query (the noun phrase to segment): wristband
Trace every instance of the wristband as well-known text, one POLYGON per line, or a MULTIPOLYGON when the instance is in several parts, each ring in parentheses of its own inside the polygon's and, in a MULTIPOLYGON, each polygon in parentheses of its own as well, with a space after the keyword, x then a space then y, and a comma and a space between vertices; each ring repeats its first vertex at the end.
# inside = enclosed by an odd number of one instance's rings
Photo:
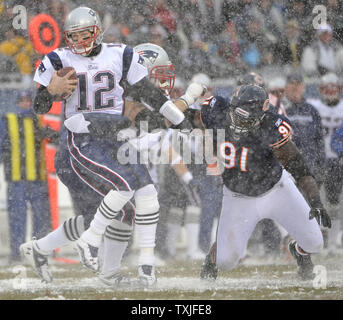
POLYGON ((185 117, 182 111, 180 111, 177 107, 172 101, 168 100, 162 105, 159 111, 165 118, 169 120, 172 124, 177 125, 181 123, 185 118, 185 117))

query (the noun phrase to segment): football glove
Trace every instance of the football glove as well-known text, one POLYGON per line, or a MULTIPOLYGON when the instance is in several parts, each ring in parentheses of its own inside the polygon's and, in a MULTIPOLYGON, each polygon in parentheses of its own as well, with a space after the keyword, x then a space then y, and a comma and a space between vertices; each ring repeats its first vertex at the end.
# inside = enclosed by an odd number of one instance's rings
POLYGON ((188 106, 192 105, 199 97, 204 95, 205 94, 207 90, 206 86, 196 83, 191 83, 187 88, 185 94, 180 97, 180 99, 182 99, 186 102, 188 106))
POLYGON ((327 209, 321 208, 311 208, 309 215, 309 219, 312 220, 310 219, 316 218, 317 221, 320 226, 321 224, 324 228, 325 227, 331 228, 331 219, 326 210, 327 209))

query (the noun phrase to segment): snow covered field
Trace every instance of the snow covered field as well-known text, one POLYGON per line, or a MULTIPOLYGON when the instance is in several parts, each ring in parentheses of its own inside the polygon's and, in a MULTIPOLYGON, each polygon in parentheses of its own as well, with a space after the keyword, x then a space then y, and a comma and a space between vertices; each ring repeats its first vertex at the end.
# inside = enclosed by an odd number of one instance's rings
MULTIPOLYGON (((134 287, 130 288, 112 288, 101 284, 94 274, 77 264, 67 264, 51 260, 51 269, 55 280, 50 284, 42 284, 30 267, 22 266, 0 266, 0 300, 23 299, 27 300, 36 299, 60 299, 121 300, 196 300, 271 299, 343 299, 343 254, 338 254, 332 257, 321 255, 314 258, 314 264, 319 265, 315 281, 299 281, 296 276, 296 264, 291 260, 281 259, 266 261, 266 259, 254 258, 247 259, 231 272, 221 273, 215 282, 199 280, 200 262, 173 261, 162 267, 157 267, 158 282, 156 287, 147 289, 134 287)), ((131 277, 136 277, 135 257, 130 256, 124 261, 123 272, 131 277)))

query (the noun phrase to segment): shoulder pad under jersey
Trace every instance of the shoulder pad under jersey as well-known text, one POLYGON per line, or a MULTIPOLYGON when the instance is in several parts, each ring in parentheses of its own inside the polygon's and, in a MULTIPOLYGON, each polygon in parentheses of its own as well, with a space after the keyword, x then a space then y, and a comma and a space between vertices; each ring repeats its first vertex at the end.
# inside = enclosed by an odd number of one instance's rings
POLYGON ((266 138, 264 140, 271 148, 276 149, 280 147, 288 141, 290 140, 293 132, 290 122, 288 118, 282 115, 270 112, 266 112, 266 116, 263 121, 261 129, 263 130, 263 134, 266 138))
POLYGON ((212 96, 205 100, 201 107, 201 118, 203 123, 206 128, 222 127, 226 123, 226 116, 229 109, 229 103, 224 97, 218 96, 212 96))

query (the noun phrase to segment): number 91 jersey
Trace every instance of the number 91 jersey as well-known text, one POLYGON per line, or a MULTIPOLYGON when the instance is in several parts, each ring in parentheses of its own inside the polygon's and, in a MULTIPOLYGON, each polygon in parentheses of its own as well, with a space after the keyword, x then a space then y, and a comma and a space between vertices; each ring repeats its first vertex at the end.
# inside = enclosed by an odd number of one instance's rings
POLYGON ((123 44, 110 44, 102 43, 100 52, 96 56, 86 57, 72 53, 69 48, 60 48, 53 51, 46 55, 37 69, 34 78, 35 81, 46 87, 48 86, 55 71, 65 67, 73 67, 76 71, 78 82, 77 87, 70 97, 65 100, 65 117, 68 118, 76 113, 85 112, 103 112, 117 114, 122 114, 123 107, 124 103, 123 98, 124 89, 121 85, 121 79, 126 80, 131 86, 148 75, 147 69, 144 65, 143 59, 130 47, 123 44))
POLYGON ((224 167, 224 171, 222 175, 225 186, 233 192, 252 197, 258 196, 268 191, 280 180, 282 173, 282 167, 273 154, 273 150, 279 148, 291 138, 292 131, 289 120, 285 116, 274 113, 271 111, 266 111, 265 116, 258 128, 251 132, 246 136, 242 136, 239 140, 235 139, 230 131, 229 127, 227 114, 229 110, 229 103, 221 97, 212 97, 202 105, 201 111, 201 118, 206 129, 213 129, 213 141, 217 156, 224 167), (225 129, 225 136, 221 136, 218 129, 225 129))

